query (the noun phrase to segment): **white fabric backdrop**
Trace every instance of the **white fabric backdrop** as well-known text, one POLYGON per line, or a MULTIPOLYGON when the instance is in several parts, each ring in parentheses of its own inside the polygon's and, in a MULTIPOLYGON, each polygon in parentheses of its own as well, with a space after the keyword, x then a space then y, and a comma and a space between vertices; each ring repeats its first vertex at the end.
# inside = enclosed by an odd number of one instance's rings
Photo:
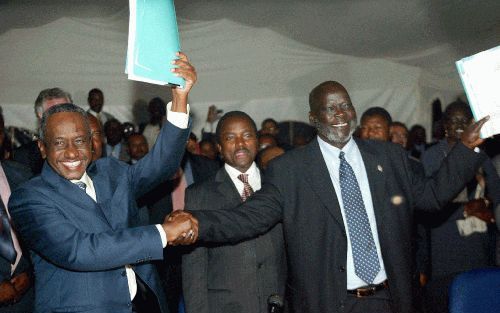
MULTIPOLYGON (((266 28, 252 27, 224 19, 213 21, 193 21, 179 19, 182 47, 197 68, 199 80, 190 98, 195 119, 195 132, 198 133, 203 124, 208 106, 214 104, 226 111, 237 109, 248 112, 259 124, 265 117, 272 117, 278 120, 292 120, 307 121, 307 96, 312 87, 325 80, 338 80, 346 86, 357 109, 358 116, 369 106, 381 106, 387 108, 394 118, 410 125, 418 122, 430 128, 430 102, 438 96, 446 103, 462 92, 458 78, 440 77, 420 67, 406 65, 383 59, 362 58, 335 54, 297 42, 266 28)), ((87 109, 86 96, 89 89, 96 87, 101 88, 105 95, 105 110, 113 114, 122 121, 135 120, 144 120, 144 103, 156 95, 168 100, 169 88, 128 81, 123 71, 126 49, 128 22, 128 10, 124 9, 116 14, 105 18, 61 18, 38 27, 9 30, 0 35, 0 60, 2 67, 0 74, 0 104, 3 108, 7 124, 31 128, 35 127, 33 103, 39 91, 45 88, 58 86, 72 93, 75 102, 87 109)))

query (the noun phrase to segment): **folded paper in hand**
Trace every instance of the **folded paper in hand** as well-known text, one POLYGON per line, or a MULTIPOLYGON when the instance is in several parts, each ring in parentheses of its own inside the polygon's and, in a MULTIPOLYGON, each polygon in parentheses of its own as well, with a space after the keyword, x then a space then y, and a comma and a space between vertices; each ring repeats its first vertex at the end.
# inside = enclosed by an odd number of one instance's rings
POLYGON ((463 59, 455 62, 462 81, 471 108, 475 119, 478 120, 489 114, 490 120, 485 123, 481 130, 481 137, 486 138, 500 133, 500 46, 491 49, 463 59))
POLYGON ((170 70, 173 68, 171 61, 177 58, 176 52, 180 51, 179 37, 174 4, 172 0, 129 0, 130 10, 129 32, 128 43, 126 68, 125 72, 130 80, 136 80, 161 85, 177 85, 183 87, 185 83, 183 79, 174 75, 170 70))

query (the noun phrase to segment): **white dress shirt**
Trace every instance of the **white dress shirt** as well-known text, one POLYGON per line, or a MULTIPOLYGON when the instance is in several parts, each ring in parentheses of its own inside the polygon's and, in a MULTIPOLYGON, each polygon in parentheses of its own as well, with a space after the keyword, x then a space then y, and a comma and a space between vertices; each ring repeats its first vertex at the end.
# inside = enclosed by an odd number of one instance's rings
MULTIPOLYGON (((171 101, 167 105, 167 120, 175 126, 183 129, 187 128, 189 120, 189 104, 187 110, 187 114, 178 112, 171 112, 171 101)), ((136 279, 135 274, 130 265, 125 265, 126 272, 131 300, 133 300, 137 293, 137 283, 136 279)), ((85 172, 82 177, 78 180, 71 180, 72 183, 75 183, 79 181, 85 183, 86 187, 85 192, 95 201, 97 201, 95 189, 91 178, 85 172)), ((162 243, 164 249, 167 244, 167 236, 161 224, 155 225, 159 232, 162 243)))
POLYGON ((261 186, 261 181, 260 172, 257 167, 255 162, 253 162, 249 169, 244 173, 242 173, 238 170, 232 167, 226 163, 224 167, 234 184, 237 189, 239 194, 242 195, 244 189, 244 185, 242 181, 237 177, 241 174, 248 174, 248 182, 254 191, 260 190, 261 186))
MULTIPOLYGON (((339 203, 345 228, 346 228, 346 233, 349 234, 342 198, 339 177, 339 172, 340 162, 339 155, 342 150, 345 154, 345 158, 352 168, 354 172, 360 188, 376 247, 381 269, 375 278, 373 284, 377 284, 381 283, 387 279, 385 268, 381 255, 380 245, 378 235, 377 226, 370 189, 369 183, 364 163, 360 152, 354 140, 350 139, 346 145, 341 149, 336 148, 317 137, 322 155, 326 163, 330 177, 334 187, 339 203)), ((347 289, 351 290, 367 285, 364 281, 358 277, 355 273, 350 237, 347 235, 347 263, 346 267, 347 279, 347 289)))

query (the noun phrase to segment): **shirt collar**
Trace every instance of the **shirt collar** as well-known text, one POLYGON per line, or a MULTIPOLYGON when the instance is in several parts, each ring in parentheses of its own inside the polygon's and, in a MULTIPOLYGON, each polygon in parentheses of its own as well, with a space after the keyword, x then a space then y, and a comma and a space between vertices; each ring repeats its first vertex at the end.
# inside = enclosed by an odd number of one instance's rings
MULTIPOLYGON (((240 171, 226 163, 225 164, 224 166, 226 171, 233 180, 237 179, 237 177, 241 174, 242 174, 240 171)), ((244 173, 243 174, 245 174, 245 173, 249 175, 249 178, 254 176, 258 174, 257 173, 258 170, 255 162, 253 162, 249 169, 244 173)))
POLYGON ((91 180, 87 173, 88 172, 84 172, 84 173, 80 179, 74 180, 70 180, 72 183, 81 182, 85 183, 86 186, 90 186, 91 184, 91 180))
POLYGON ((321 149, 324 153, 328 153, 331 157, 338 159, 341 150, 342 151, 344 152, 347 158, 352 155, 355 151, 356 144, 353 138, 351 137, 344 147, 340 149, 328 143, 318 136, 317 137, 317 138, 319 145, 321 149))

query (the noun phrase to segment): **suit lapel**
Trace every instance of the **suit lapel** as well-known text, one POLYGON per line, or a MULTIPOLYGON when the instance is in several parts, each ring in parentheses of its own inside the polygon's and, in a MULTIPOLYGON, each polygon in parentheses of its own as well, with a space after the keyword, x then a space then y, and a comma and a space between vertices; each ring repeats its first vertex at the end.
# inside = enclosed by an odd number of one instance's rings
POLYGON ((89 166, 88 171, 88 175, 92 180, 96 194, 96 202, 92 201, 95 205, 96 209, 100 211, 106 219, 109 225, 114 229, 113 224, 113 212, 110 203, 110 201, 106 201, 107 199, 105 195, 113 194, 110 189, 110 184, 107 183, 107 177, 101 177, 99 172, 95 163, 94 163, 89 166))
POLYGON ((333 217, 336 222, 343 228, 344 228, 343 218, 341 213, 338 199, 334 188, 324 159, 321 152, 317 139, 314 139, 304 151, 307 155, 304 161, 304 178, 307 183, 316 194, 328 211, 333 217))
POLYGON ((60 197, 64 199, 68 202, 68 207, 79 209, 89 214, 93 214, 100 218, 104 222, 108 224, 102 211, 93 200, 93 199, 77 186, 70 181, 57 174, 46 161, 41 174, 43 180, 48 183, 57 194, 60 197))
POLYGON ((229 202, 234 203, 240 203, 241 199, 237 189, 224 167, 223 167, 218 170, 215 179, 216 183, 218 183, 217 190, 222 196, 224 198, 229 197, 229 202))
MULTIPOLYGON (((361 153, 362 158, 364 163, 369 183, 370 189, 374 212, 377 223, 377 228, 379 232, 384 232, 384 221, 388 220, 385 215, 390 213, 384 206, 384 199, 387 199, 385 184, 385 174, 384 170, 385 164, 380 160, 380 156, 370 149, 366 142, 359 140, 355 140, 361 153)), ((379 238, 384 236, 379 236, 379 238)))

